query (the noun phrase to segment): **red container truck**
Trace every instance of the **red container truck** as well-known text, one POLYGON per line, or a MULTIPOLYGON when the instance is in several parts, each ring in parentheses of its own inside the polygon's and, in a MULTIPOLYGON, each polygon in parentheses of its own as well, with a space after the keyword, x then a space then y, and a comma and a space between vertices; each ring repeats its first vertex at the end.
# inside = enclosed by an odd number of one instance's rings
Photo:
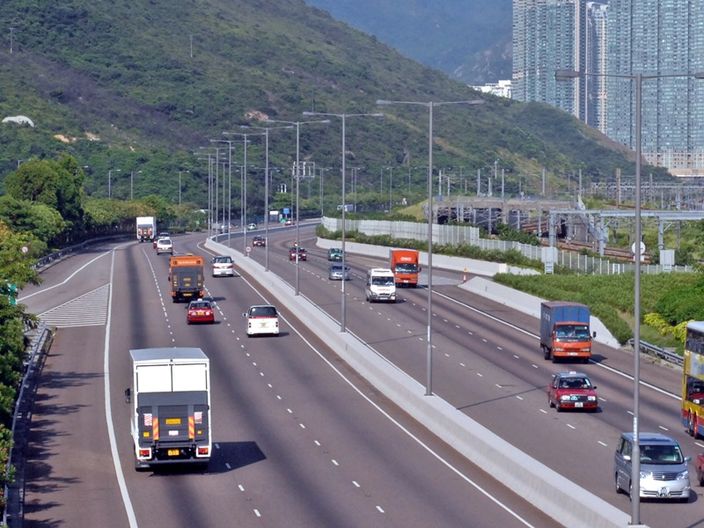
POLYGON ((418 276, 421 270, 419 262, 419 251, 412 249, 390 249, 390 268, 394 274, 394 278, 396 286, 407 286, 416 287, 418 283, 418 276))

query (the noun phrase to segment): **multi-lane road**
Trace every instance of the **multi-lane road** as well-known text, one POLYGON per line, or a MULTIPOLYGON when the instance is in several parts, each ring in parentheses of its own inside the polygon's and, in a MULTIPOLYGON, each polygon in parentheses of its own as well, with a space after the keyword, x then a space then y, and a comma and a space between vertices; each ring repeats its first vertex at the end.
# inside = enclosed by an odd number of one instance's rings
MULTIPOLYGON (((43 370, 31 419, 25 501, 25 521, 28 526, 400 526, 558 526, 553 521, 432 436, 356 375, 293 314, 279 304, 284 320, 280 337, 246 339, 243 313, 248 306, 264 300, 278 304, 267 292, 265 277, 207 278, 208 293, 217 303, 217 325, 185 325, 185 304, 173 304, 168 296, 167 255, 157 256, 150 245, 131 242, 95 247, 91 252, 77 255, 46 270, 42 286, 25 288, 19 300, 59 329, 43 370), (129 409, 124 400, 124 390, 130 383, 129 348, 197 345, 211 357, 214 454, 207 472, 179 469, 142 473, 135 472, 129 433, 129 409)), ((411 355, 418 336, 406 333, 414 323, 412 303, 373 307, 391 318, 395 311, 411 326, 392 330, 390 323, 350 296, 351 329, 372 320, 373 345, 404 349, 411 355)), ((310 247, 310 261, 302 264, 301 292, 333 313, 338 304, 340 283, 329 283, 323 252, 310 247)), ((292 230, 271 236, 270 272, 293 278, 287 250, 292 230)), ((207 254, 202 248, 202 235, 175 236, 175 251, 207 254)), ((356 296, 357 278, 347 285, 356 296)), ((263 258, 261 247, 250 258, 263 258)))
MULTIPOLYGON (((346 367, 308 328, 266 291, 266 276, 208 279, 205 283, 219 310, 215 326, 186 326, 184 306, 168 299, 167 255, 156 256, 150 245, 131 242, 78 255, 45 271, 43 285, 26 289, 19 300, 60 328, 43 373, 32 420, 26 514, 27 524, 71 526, 91 522, 105 526, 260 526, 552 526, 556 523, 469 463, 407 417, 346 367), (123 392, 130 382, 128 349, 160 346, 199 346, 212 361, 214 457, 207 473, 173 471, 142 474, 134 472, 123 392), (281 337, 246 339, 241 312, 264 299, 278 305, 285 319, 281 337)), ((594 363, 578 366, 598 385, 601 413, 558 413, 548 407, 545 388, 553 371, 574 368, 543 361, 537 342, 538 321, 459 289, 461 275, 435 271, 433 308, 434 392, 529 455, 626 512, 632 508, 626 496, 615 494, 612 467, 616 437, 632 427, 632 355, 596 345, 594 363)), ((420 382, 426 381, 426 288, 402 289, 397 304, 367 304, 362 280, 367 268, 385 264, 378 259, 348 254, 353 277, 345 286, 348 330, 420 382)), ((664 432, 677 438, 692 457, 704 446, 687 437, 679 423, 679 371, 645 362, 642 366, 641 429, 664 432)), ((309 261, 299 263, 300 293, 339 321, 341 313, 341 282, 328 280, 326 252, 314 246, 313 228, 301 228, 303 245, 308 249, 309 261)), ((704 510, 697 494, 689 503, 643 503, 640 520, 650 526, 704 527, 704 510)), ((286 252, 296 232, 291 229, 271 232, 268 271, 293 284, 297 273, 286 252)), ((205 254, 201 235, 175 236, 175 251, 205 254)), ((264 263, 265 249, 255 247, 249 257, 264 263)), ((241 239, 233 238, 232 247, 241 248, 241 239)))

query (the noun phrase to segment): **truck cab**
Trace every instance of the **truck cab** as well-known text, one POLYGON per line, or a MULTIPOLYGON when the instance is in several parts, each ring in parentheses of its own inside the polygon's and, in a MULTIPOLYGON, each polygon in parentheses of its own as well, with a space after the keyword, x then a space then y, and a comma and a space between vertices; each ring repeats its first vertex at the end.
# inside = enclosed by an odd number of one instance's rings
POLYGON ((416 287, 418 283, 418 276, 421 270, 419 259, 419 251, 412 249, 390 249, 390 262, 389 269, 393 272, 396 286, 403 286, 416 287))

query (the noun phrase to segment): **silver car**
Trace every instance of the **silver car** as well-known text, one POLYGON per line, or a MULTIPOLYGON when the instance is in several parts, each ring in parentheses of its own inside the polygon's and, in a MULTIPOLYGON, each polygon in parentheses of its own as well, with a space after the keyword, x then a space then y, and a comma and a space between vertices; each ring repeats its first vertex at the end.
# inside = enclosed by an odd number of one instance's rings
MULTIPOLYGON (((684 457, 677 441, 660 433, 644 433, 639 434, 640 462, 640 497, 654 499, 676 499, 684 502, 688 501, 691 487, 688 470, 688 463, 692 457, 684 457)), ((621 434, 616 450, 614 462, 614 474, 616 493, 625 492, 630 494, 631 488, 632 453, 634 434, 630 432, 621 434)))
POLYGON ((349 266, 345 266, 343 275, 343 268, 342 264, 332 264, 329 268, 329 280, 346 280, 350 280, 350 270, 349 266))

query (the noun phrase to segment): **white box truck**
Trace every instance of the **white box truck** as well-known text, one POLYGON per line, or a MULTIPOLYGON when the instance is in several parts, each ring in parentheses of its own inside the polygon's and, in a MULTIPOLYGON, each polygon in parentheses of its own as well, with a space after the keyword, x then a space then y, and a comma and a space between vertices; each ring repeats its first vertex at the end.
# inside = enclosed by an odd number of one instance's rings
POLYGON ((136 217, 136 236, 138 241, 142 242, 146 240, 151 241, 155 239, 157 233, 156 226, 156 219, 152 216, 146 216, 142 217, 136 217))
POLYGON ((126 398, 131 406, 131 434, 133 438, 136 470, 142 470, 163 464, 184 463, 197 463, 207 467, 212 451, 210 408, 210 392, 209 359, 200 348, 175 348, 130 349, 133 377, 132 387, 125 391, 126 398))

